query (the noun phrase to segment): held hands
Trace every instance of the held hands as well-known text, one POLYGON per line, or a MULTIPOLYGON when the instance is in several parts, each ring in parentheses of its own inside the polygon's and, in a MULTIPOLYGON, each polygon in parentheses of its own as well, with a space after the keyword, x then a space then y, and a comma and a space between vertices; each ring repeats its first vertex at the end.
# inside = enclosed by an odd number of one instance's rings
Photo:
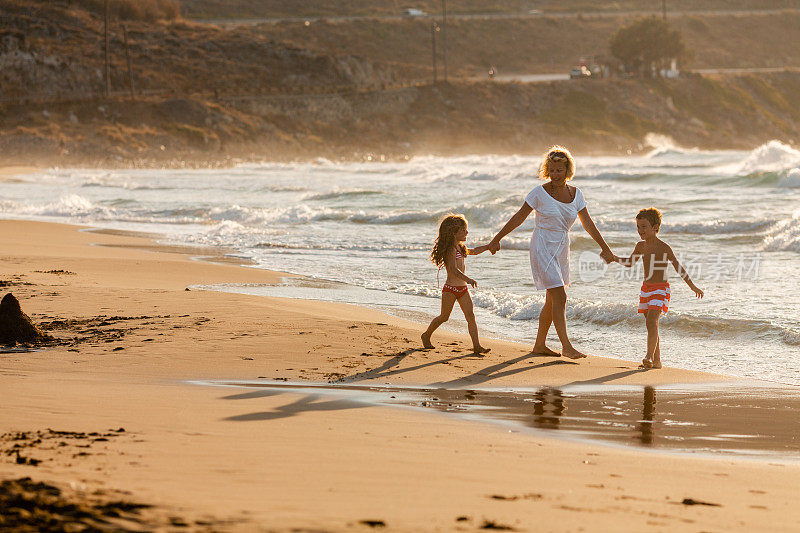
POLYGON ((493 239, 488 245, 486 245, 487 249, 490 251, 492 255, 496 254, 501 248, 500 242, 493 239))
POLYGON ((601 251, 600 256, 607 264, 609 264, 618 260, 617 256, 609 249, 608 249, 601 251))

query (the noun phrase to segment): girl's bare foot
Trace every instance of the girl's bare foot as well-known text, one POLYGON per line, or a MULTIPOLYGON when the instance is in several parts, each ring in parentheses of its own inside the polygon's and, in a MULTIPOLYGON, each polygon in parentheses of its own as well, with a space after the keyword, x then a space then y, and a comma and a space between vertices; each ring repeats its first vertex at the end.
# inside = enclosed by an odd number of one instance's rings
POLYGON ((534 346, 531 353, 533 355, 542 355, 556 357, 560 357, 562 354, 551 349, 546 346, 538 347, 539 346, 534 346))
POLYGON ((423 342, 423 347, 426 349, 432 349, 435 347, 433 346, 430 340, 430 336, 426 335, 424 332, 421 336, 422 344, 423 342))
POLYGON ((490 352, 490 348, 485 348, 481 346, 475 346, 477 347, 473 347, 473 353, 477 355, 481 355, 490 352))
POLYGON ((661 362, 659 361, 654 361, 652 365, 653 370, 654 369, 658 369, 662 368, 661 362))
POLYGON ((562 356, 572 359, 578 359, 587 357, 587 355, 577 350, 573 347, 571 347, 562 349, 562 356))
MULTIPOLYGON (((649 359, 648 358, 644 358, 638 368, 643 369, 647 369, 654 368, 653 362, 649 359)), ((660 368, 660 364, 659 367, 657 368, 660 368)))

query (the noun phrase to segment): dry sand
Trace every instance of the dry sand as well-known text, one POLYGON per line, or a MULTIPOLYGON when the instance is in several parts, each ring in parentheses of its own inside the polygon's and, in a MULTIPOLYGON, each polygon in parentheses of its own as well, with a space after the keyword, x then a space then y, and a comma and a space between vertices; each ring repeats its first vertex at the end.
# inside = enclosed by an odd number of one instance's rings
POLYGON ((183 250, 160 250, 147 238, 81 231, 76 226, 0 220, 0 281, 21 300, 22 308, 61 343, 37 352, 0 354, 0 480, 29 477, 64 489, 60 497, 99 511, 83 522, 148 530, 186 525, 191 529, 296 531, 370 529, 369 521, 382 521, 390 531, 474 530, 484 526, 507 526, 521 531, 762 530, 800 530, 800 506, 796 506, 800 467, 795 463, 670 455, 559 440, 537 433, 512 433, 502 426, 461 420, 428 410, 372 406, 326 396, 188 385, 186 379, 277 379, 322 382, 357 376, 360 383, 427 384, 447 381, 451 387, 561 385, 578 382, 644 384, 715 382, 725 377, 676 369, 640 372, 629 362, 596 356, 570 365, 556 359, 527 357, 527 346, 488 339, 492 352, 485 358, 468 357, 469 336, 445 332, 435 336, 436 351, 418 351, 421 326, 372 310, 348 305, 239 295, 184 289, 197 283, 275 283, 283 274, 232 265, 196 261, 183 250), (140 510, 130 508, 111 519, 100 504, 119 500, 153 506, 140 510), (681 504, 685 498, 714 503, 719 506, 681 504))

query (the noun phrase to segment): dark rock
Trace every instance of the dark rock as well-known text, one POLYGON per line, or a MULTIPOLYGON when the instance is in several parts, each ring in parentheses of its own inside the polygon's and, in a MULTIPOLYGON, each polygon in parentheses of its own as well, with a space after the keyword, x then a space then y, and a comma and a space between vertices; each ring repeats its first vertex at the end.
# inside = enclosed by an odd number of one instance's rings
POLYGON ((714 503, 698 500, 696 500, 692 498, 685 498, 682 502, 683 505, 692 505, 715 506, 721 506, 720 504, 714 503))
POLYGON ((360 523, 374 528, 381 528, 386 527, 385 521, 381 520, 374 520, 370 519, 372 520, 361 520, 360 523))
POLYGON ((9 292, 0 303, 0 344, 13 345, 17 343, 32 343, 48 339, 50 338, 41 332, 31 321, 29 317, 22 311, 19 301, 9 292))
POLYGON ((481 529, 496 530, 513 531, 512 527, 502 524, 500 524, 490 520, 484 520, 483 525, 479 528, 481 529))

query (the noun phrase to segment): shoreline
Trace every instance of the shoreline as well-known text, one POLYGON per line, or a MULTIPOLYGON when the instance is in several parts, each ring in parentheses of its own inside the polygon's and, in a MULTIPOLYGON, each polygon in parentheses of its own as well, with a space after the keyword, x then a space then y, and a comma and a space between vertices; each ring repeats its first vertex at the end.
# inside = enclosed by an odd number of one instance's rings
MULTIPOLYGON (((234 255, 236 250, 224 246, 169 244, 158 243, 158 239, 168 237, 163 234, 79 225, 79 231, 91 234, 115 236, 124 238, 143 239, 147 242, 129 243, 104 243, 97 246, 187 256, 190 260, 220 265, 229 265, 239 267, 247 267, 257 265, 251 259, 234 255)), ((282 296, 262 295, 216 288, 221 285, 229 285, 235 287, 242 284, 232 283, 231 284, 188 285, 185 290, 194 290, 214 292, 258 298, 286 298, 302 302, 350 305, 413 324, 422 332, 433 315, 424 317, 424 323, 417 320, 422 312, 404 313, 400 307, 374 305, 362 302, 343 302, 322 298, 304 298, 300 296, 282 296)), ((279 276, 278 280, 263 284, 265 286, 281 286, 284 280, 297 279, 302 287, 305 280, 315 285, 319 283, 341 285, 356 290, 363 288, 338 282, 310 277, 304 274, 284 272, 255 268, 272 276, 279 276)), ((720 374, 703 370, 667 366, 663 368, 678 371, 697 372, 719 379, 710 383, 730 381, 750 381, 781 386, 793 386, 792 384, 758 378, 720 374)), ((506 335, 501 332, 484 330, 483 337, 487 340, 508 343, 524 349, 529 345, 520 338, 506 335)), ((466 322, 456 317, 441 326, 439 331, 469 339, 465 332, 466 322)), ((590 357, 612 360, 636 369, 639 359, 627 360, 611 356, 590 355, 590 357)), ((7 220, 71 226, 71 224, 30 219, 0 219, 0 223, 7 220)), ((552 383, 539 383, 534 385, 549 385, 552 383)), ((548 358, 558 360, 569 361, 568 359, 548 358)), ((653 384, 645 380, 644 385, 653 384)), ((445 341, 436 341, 443 345, 445 341)))
MULTIPOLYGON (((746 446, 737 449, 729 447, 739 438, 764 437, 764 435, 736 434, 729 441, 709 439, 708 449, 692 449, 678 446, 670 448, 663 438, 659 447, 610 438, 611 432, 586 435, 569 427, 569 416, 555 423, 560 416, 546 416, 548 425, 537 427, 509 415, 492 416, 457 404, 455 409, 449 402, 435 396, 479 393, 483 396, 513 395, 529 402, 542 390, 553 390, 546 387, 512 388, 473 387, 468 390, 458 389, 425 388, 418 385, 360 385, 352 383, 318 383, 258 380, 254 381, 206 380, 182 382, 191 386, 210 387, 229 387, 237 389, 279 389, 294 392, 308 390, 320 395, 338 398, 351 396, 352 400, 370 405, 409 409, 421 412, 433 410, 439 416, 477 424, 487 424, 499 429, 534 437, 540 437, 582 445, 597 446, 630 452, 690 458, 743 460, 764 463, 779 461, 800 465, 800 455, 791 451, 762 453, 746 446), (417 401, 399 400, 393 395, 392 400, 380 399, 381 393, 385 396, 390 393, 418 396, 417 401), (567 427, 560 428, 559 424, 567 422, 567 427), (370 399, 364 397, 371 394, 376 397, 370 399)), ((787 392, 800 402, 800 389, 794 386, 776 387, 760 382, 706 382, 658 387, 662 402, 664 393, 716 395, 722 398, 729 396, 753 396, 756 391, 776 394, 770 398, 777 400, 778 394, 787 392)), ((602 394, 608 403, 628 403, 620 400, 620 393, 639 392, 640 387, 632 385, 617 387, 599 384, 593 387, 580 386, 579 390, 569 387, 561 387, 558 392, 566 392, 566 397, 595 396, 602 394)), ((721 406, 704 405, 703 412, 714 406, 716 410, 708 419, 725 414, 718 411, 721 406)), ((707 420, 690 424, 704 426, 709 425, 707 420)), ((794 438, 783 435, 784 444, 794 438)), ((601 425, 611 422, 600 421, 601 425)))
POLYGON ((80 231, 78 226, 4 219, 0 224, 0 276, 32 319, 64 342, 40 352, 4 354, 0 362, 0 384, 8 401, 0 416, 3 452, 22 442, 22 456, 43 461, 37 465, 15 463, 12 455, 0 454, 0 478, 17 479, 25 476, 74 489, 82 499, 96 492, 156 505, 137 515, 149 529, 177 518, 196 529, 230 530, 312 528, 341 531, 362 527, 362 521, 378 520, 399 531, 479 527, 486 521, 526 531, 534 523, 545 529, 579 529, 590 517, 598 529, 615 529, 622 519, 634 529, 756 529, 771 508, 772 527, 790 528, 800 524, 800 512, 792 504, 800 466, 784 463, 753 464, 735 459, 651 455, 535 435, 508 433, 494 425, 310 394, 230 391, 177 385, 176 379, 294 379, 309 383, 369 374, 359 383, 396 385, 460 381, 463 388, 490 383, 501 389, 523 384, 562 385, 575 381, 656 386, 679 382, 707 383, 712 374, 673 369, 629 372, 630 362, 594 356, 577 364, 527 356, 525 345, 492 340, 492 352, 485 358, 468 357, 468 335, 442 332, 438 349, 424 353, 416 347, 418 324, 359 306, 250 296, 184 289, 194 284, 233 283, 276 283, 282 273, 191 260, 187 255, 134 249, 153 245, 149 239, 80 231), (71 440, 59 448, 47 429, 89 433, 124 427, 124 432, 95 441, 71 440), (674 505, 686 498, 716 503, 721 507, 674 505), (11 441, 8 432, 29 432, 28 440, 11 441), (690 488, 684 484, 688 474, 696 480, 690 488), (34 432, 45 432, 37 445, 34 432))

